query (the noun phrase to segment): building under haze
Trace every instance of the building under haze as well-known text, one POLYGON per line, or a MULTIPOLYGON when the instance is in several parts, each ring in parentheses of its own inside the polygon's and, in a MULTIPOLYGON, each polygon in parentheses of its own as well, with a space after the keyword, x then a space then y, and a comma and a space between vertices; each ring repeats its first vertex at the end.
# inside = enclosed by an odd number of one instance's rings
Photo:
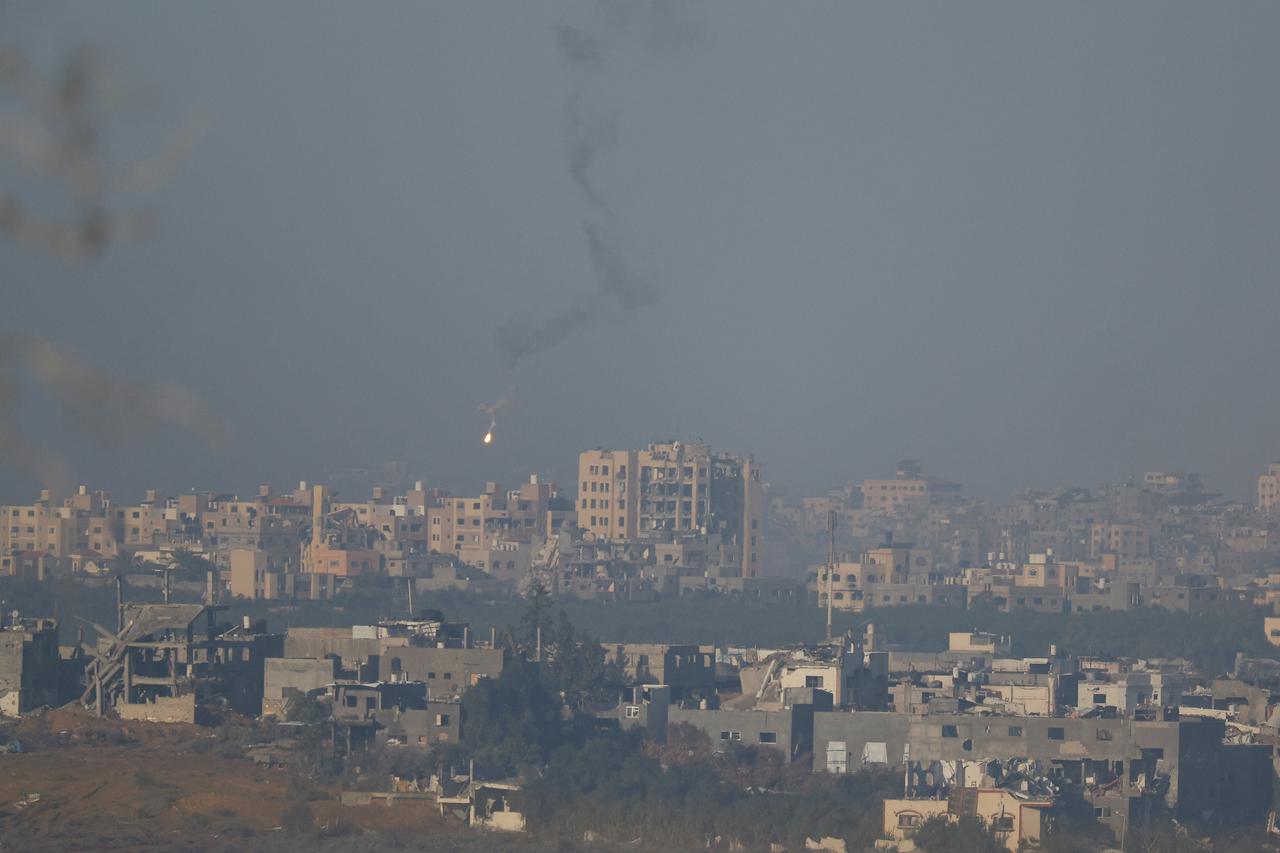
POLYGON ((1258 478, 1258 508, 1260 512, 1270 513, 1280 507, 1280 462, 1272 462, 1268 467, 1267 471, 1258 478))
POLYGON ((718 535, 727 550, 721 565, 737 563, 743 576, 756 576, 760 571, 763 536, 762 526, 763 486, 760 467, 750 455, 713 454, 708 444, 673 441, 652 444, 641 450, 591 450, 579 454, 578 527, 600 539, 665 542, 688 536, 718 535))

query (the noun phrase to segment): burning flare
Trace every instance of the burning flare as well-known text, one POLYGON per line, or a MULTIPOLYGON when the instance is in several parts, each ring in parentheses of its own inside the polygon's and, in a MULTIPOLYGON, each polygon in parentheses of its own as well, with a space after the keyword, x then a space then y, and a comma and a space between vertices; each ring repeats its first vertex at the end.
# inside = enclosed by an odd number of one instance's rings
POLYGON ((511 405, 511 398, 504 397, 499 399, 492 404, 481 404, 478 409, 489 416, 489 424, 487 430, 482 439, 483 444, 487 446, 492 444, 497 425, 497 417, 499 412, 507 408, 511 405))

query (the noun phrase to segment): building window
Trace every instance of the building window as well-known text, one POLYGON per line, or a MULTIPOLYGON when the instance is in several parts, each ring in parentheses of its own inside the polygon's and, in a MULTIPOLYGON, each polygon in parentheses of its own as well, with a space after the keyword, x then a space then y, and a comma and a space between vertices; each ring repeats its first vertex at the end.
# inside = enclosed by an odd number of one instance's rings
POLYGON ((1065 731, 1063 727, 1049 727, 1047 734, 1048 739, 1054 741, 1063 741, 1065 738, 1065 731))
POLYGON ((1008 737, 1023 737, 1023 728, 1020 726, 1008 726, 1008 737))
POLYGON ((956 725, 943 725, 941 734, 943 738, 958 738, 958 730, 956 725))
POLYGON ((1113 741, 1113 733, 1108 729, 1100 728, 1096 730, 1096 739, 1099 741, 1113 741))
POLYGON ((805 688, 822 688, 824 685, 824 676, 805 676, 805 688))
POLYGON ((777 744, 777 733, 766 731, 759 734, 759 741, 762 743, 773 744, 777 744))
POLYGON ((450 725, 450 715, 446 714, 436 714, 436 725, 441 727, 450 725))
POLYGON ((640 707, 635 705, 627 705, 625 709, 625 717, 628 719, 638 719, 640 716, 640 707))
POLYGON ((730 737, 730 731, 720 731, 720 741, 729 741, 730 737))

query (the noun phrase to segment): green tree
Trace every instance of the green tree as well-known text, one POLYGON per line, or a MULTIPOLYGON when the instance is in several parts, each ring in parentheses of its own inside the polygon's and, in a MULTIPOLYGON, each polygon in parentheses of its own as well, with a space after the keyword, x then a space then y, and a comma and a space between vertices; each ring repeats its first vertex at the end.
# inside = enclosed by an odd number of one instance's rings
POLYGON ((185 577, 203 580, 209 571, 217 571, 217 566, 211 561, 186 549, 177 549, 172 552, 172 564, 175 571, 185 577))
POLYGON ((299 693, 290 697, 286 702, 284 710, 285 721, 315 724, 329 720, 330 710, 325 703, 313 697, 299 693))
POLYGON ((556 747, 566 739, 567 727, 561 715, 562 704, 539 673, 537 665, 516 656, 505 665, 498 679, 482 679, 464 695, 461 710, 464 723, 464 744, 470 757, 476 759, 478 772, 486 776, 510 776, 525 767, 541 765, 556 747))
POLYGON ((605 650, 589 635, 578 636, 575 627, 562 609, 549 636, 549 642, 544 642, 544 671, 567 705, 574 712, 580 712, 616 701, 617 678, 611 678, 605 663, 605 650))
POLYGON ((520 625, 520 631, 516 636, 526 654, 532 656, 538 644, 539 631, 544 642, 547 640, 551 625, 550 611, 551 607, 551 594, 539 580, 531 586, 526 594, 527 601, 520 625))

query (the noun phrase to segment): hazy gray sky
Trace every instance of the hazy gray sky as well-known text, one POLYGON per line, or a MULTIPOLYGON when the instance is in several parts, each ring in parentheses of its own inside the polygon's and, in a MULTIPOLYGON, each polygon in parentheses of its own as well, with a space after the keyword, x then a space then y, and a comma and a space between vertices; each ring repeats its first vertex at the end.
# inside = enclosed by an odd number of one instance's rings
MULTIPOLYGON (((0 325, 25 327, 75 348, 111 370, 187 383, 231 421, 231 446, 216 453, 175 432, 107 451, 62 429, 37 397, 28 399, 27 421, 70 456, 78 478, 130 498, 144 487, 250 489, 256 482, 314 479, 327 467, 405 457, 432 482, 465 489, 532 469, 572 479, 578 449, 683 436, 758 455, 771 481, 818 487, 888 473, 903 455, 992 496, 1023 485, 1090 484, 1153 467, 1198 469, 1213 487, 1247 497, 1258 469, 1280 454, 1280 396, 1276 393, 1280 191, 1278 106, 1280 3, 966 3, 706 2, 693 9, 706 37, 683 51, 620 50, 589 82, 590 96, 616 113, 618 144, 592 166, 632 267, 658 284, 661 300, 627 315, 608 310, 587 330, 507 371, 493 331, 511 318, 545 319, 595 288, 582 230, 585 206, 568 170, 563 110, 574 83, 556 48, 557 24, 592 22, 589 4, 512 2, 161 2, 23 7, 12 30, 48 61, 83 38, 97 39, 176 116, 190 103, 207 104, 217 121, 179 179, 152 200, 157 233, 83 268, 0 243, 0 325), (488 419, 476 407, 519 389, 491 449, 479 443, 488 419)), ((0 471, 0 497, 25 497, 36 486, 0 471)))

